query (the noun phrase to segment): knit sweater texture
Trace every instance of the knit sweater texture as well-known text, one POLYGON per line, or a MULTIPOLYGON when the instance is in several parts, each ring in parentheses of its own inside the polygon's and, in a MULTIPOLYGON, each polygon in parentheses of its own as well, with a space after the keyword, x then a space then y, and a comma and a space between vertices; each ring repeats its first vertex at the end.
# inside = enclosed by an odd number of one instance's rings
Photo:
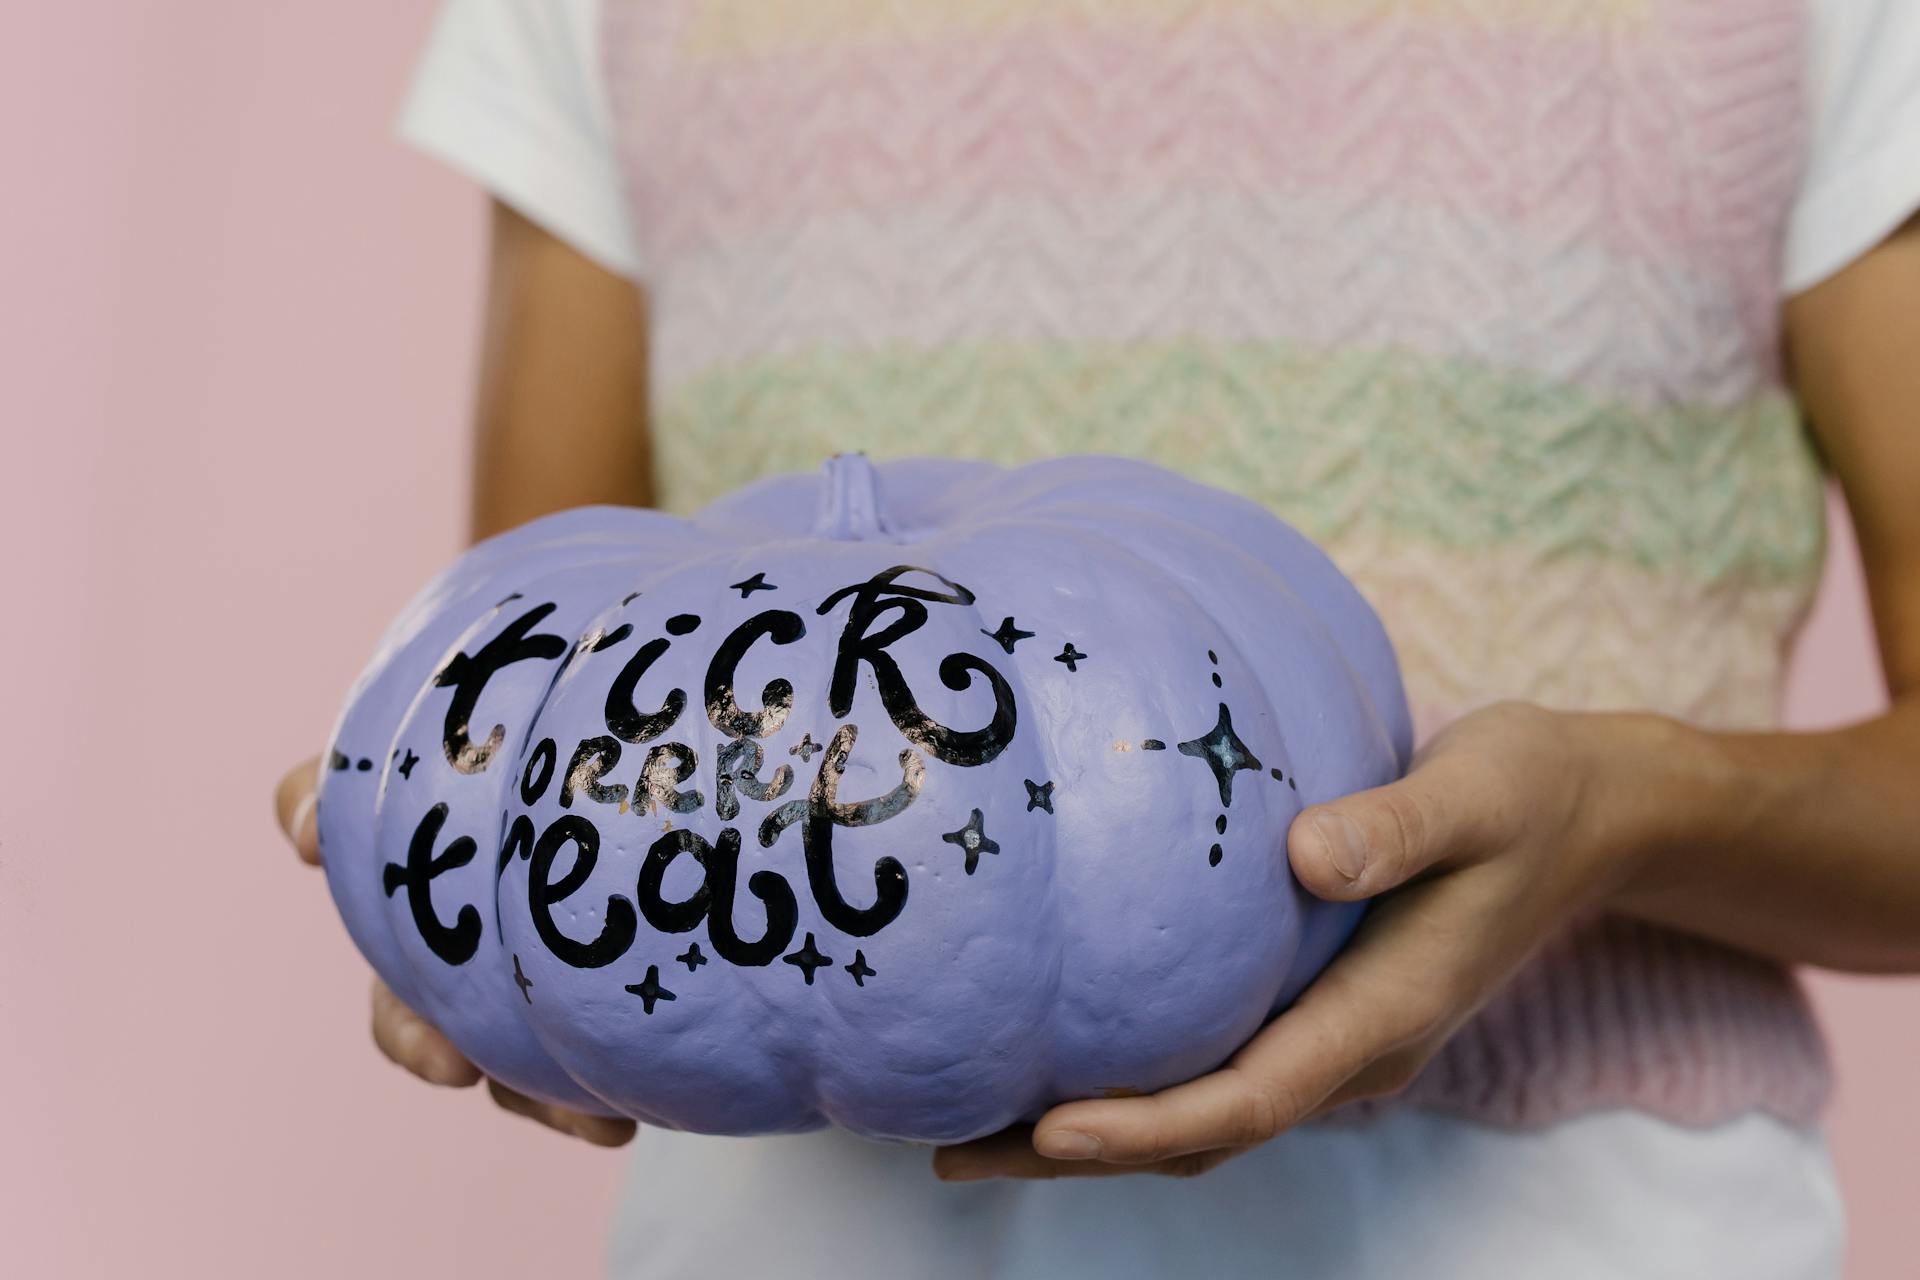
MULTIPOLYGON (((1801 151, 1804 16, 1794 0, 625 0, 608 0, 603 69, 650 309, 655 459, 663 505, 684 511, 765 474, 814 468, 829 453, 936 454, 1012 463, 1073 451, 1142 456, 1261 502, 1323 545, 1383 614, 1423 733, 1502 697, 1571 709, 1649 708, 1717 729, 1760 729, 1777 723, 1787 642, 1808 604, 1823 554, 1822 478, 1780 368, 1778 263, 1801 151)), ((1466 1027, 1399 1100, 1527 1126, 1613 1105, 1706 1125, 1755 1108, 1804 1123, 1828 1090, 1822 1043, 1794 977, 1781 967, 1705 941, 1614 917, 1574 924, 1466 1027)))

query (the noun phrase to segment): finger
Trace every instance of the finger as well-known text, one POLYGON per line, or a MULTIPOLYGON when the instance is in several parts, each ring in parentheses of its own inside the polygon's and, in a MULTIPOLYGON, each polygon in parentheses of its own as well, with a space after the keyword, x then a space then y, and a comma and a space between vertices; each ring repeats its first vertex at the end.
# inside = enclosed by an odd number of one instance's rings
POLYGON ((1403 1090, 1440 1047, 1440 1042, 1418 1044, 1400 1049, 1370 1064, 1338 1087, 1303 1119, 1303 1123, 1315 1121, 1354 1102, 1391 1096, 1403 1090))
POLYGON ((1295 876, 1308 891, 1325 900, 1346 901, 1376 896, 1442 865, 1463 864, 1497 848, 1503 841, 1499 784, 1475 756, 1445 753, 1419 765, 1402 780, 1303 810, 1290 826, 1287 843, 1289 860, 1295 876))
POLYGON ((1350 946, 1292 1007, 1249 1042, 1219 1071, 1148 1097, 1072 1102, 1053 1109, 1036 1126, 1034 1145, 1042 1156, 1147 1165, 1198 1152, 1259 1144, 1302 1120, 1374 1061, 1410 1044, 1439 1039, 1478 1003, 1464 994, 1466 979, 1458 973, 1460 946, 1457 931, 1433 923, 1471 910, 1462 903, 1433 901, 1460 895, 1454 877, 1383 902, 1350 946))
POLYGON ((406 1006, 382 981, 375 979, 372 989, 372 1032, 375 1043, 390 1060, 429 1083, 451 1087, 468 1087, 478 1082, 482 1075, 441 1032, 406 1006))
POLYGON ((275 789, 275 808, 279 825, 302 861, 319 866, 320 858, 317 830, 316 805, 319 758, 313 757, 297 765, 282 776, 275 789))
POLYGON ((630 1119, 594 1116, 542 1102, 515 1091, 496 1080, 488 1079, 489 1092, 497 1105, 510 1112, 535 1121, 555 1130, 599 1146, 618 1147, 632 1140, 638 1126, 630 1119))
POLYGON ((1207 1171, 1245 1149, 1223 1149, 1174 1158, 1148 1165, 1122 1165, 1093 1160, 1065 1160, 1043 1157, 1033 1148, 1033 1127, 1019 1126, 975 1141, 935 1150, 933 1161, 934 1173, 943 1181, 964 1182, 998 1178, 1045 1180, 1060 1178, 1108 1177, 1141 1174, 1188 1177, 1207 1171))

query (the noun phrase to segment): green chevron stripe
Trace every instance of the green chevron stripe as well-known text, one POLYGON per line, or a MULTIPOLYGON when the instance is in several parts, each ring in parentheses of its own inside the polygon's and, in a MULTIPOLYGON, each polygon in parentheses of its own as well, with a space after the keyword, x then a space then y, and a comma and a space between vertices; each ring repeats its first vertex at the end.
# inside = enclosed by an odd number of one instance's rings
POLYGON ((655 446, 666 505, 684 511, 761 476, 813 468, 831 452, 862 448, 876 457, 933 454, 1015 463, 1057 453, 1106 452, 1146 458, 1261 502, 1328 546, 1361 534, 1422 539, 1449 550, 1520 545, 1540 554, 1606 557, 1708 581, 1809 579, 1823 550, 1822 476, 1789 397, 1776 389, 1732 406, 1640 406, 1522 373, 1391 350, 1326 352, 1272 344, 1196 340, 1134 345, 975 343, 930 349, 810 350, 712 371, 662 389, 655 446))

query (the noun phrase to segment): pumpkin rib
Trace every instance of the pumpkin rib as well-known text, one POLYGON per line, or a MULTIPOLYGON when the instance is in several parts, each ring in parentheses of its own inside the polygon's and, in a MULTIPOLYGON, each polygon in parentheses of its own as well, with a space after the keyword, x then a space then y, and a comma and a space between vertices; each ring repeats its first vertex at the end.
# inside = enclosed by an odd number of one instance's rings
MULTIPOLYGON (((649 573, 631 573, 631 549, 586 568, 619 567, 627 571, 627 584, 644 599, 648 591, 656 590, 662 581, 710 567, 716 562, 731 557, 738 559, 742 547, 719 545, 689 562, 677 561, 654 567, 649 573)), ((574 1070, 537 1023, 527 1020, 524 1008, 516 1010, 531 1036, 538 1041, 553 1064, 587 1094, 595 1098, 611 1112, 660 1127, 674 1127, 664 1115, 629 1105, 615 1105, 585 1077, 590 1074, 574 1070)), ((535 741, 542 717, 556 689, 577 665, 572 661, 557 666, 529 717, 519 750, 514 755, 515 768, 508 773, 508 792, 525 767, 525 752, 535 741)), ((577 660, 590 635, 624 607, 615 599, 581 623, 569 644, 569 651, 577 660)), ((667 515, 690 545, 690 522, 667 515)), ((496 877, 492 888, 496 916, 499 920, 499 895, 503 877, 496 877)), ((507 808, 503 806, 500 840, 505 840, 507 808)))
MULTIPOLYGON (((925 562, 921 567, 967 586, 943 552, 976 536, 991 526, 984 522, 936 527, 931 534, 904 544, 892 541, 866 544, 876 546, 912 546, 914 559, 925 562)), ((858 1116, 831 1102, 822 1087, 825 1076, 819 1065, 831 1061, 833 1055, 817 1041, 807 1059, 811 1063, 809 1107, 820 1122, 865 1132, 858 1116)), ((977 641, 999 618, 987 618, 976 593, 973 602, 954 606, 954 612, 941 615, 949 631, 961 638, 958 649, 979 658, 977 641)), ((1008 1105, 1003 1120, 989 1127, 934 1135, 879 1135, 903 1140, 957 1142, 981 1136, 1023 1117, 1031 1108, 1008 1105)), ((1014 690, 1018 707, 1031 708, 1034 701, 1027 678, 1009 661, 998 668, 1014 690)), ((1057 837, 1051 827, 1045 829, 1045 848, 1029 845, 1029 856, 1049 867, 1057 866, 1057 837)), ((1041 1006, 1050 1007, 1058 992, 1058 963, 1041 1006)), ((1051 766, 1045 738, 1036 736, 1033 745, 1043 766, 1051 766)), ((1050 903, 1054 893, 1055 880, 1050 873, 1045 884, 1050 903)), ((839 1031, 850 1029, 842 1014, 834 1009, 839 1031)), ((984 469, 978 477, 984 484, 998 468, 984 469)), ((826 1030, 818 1019, 813 1024, 817 1037, 826 1030)), ((1044 1028, 1030 1028, 1029 1036, 1044 1028)))
MULTIPOLYGON (((713 574, 714 567, 732 560, 736 569, 747 549, 746 544, 721 544, 687 559, 664 563, 643 574, 628 574, 628 580, 643 599, 673 579, 713 574)), ((604 1096, 605 1086, 596 1087, 591 1081, 592 1072, 576 1069, 569 1061, 570 1055, 554 1046, 550 1032, 526 1017, 526 1008, 517 1011, 534 1037, 562 1072, 615 1113, 661 1127, 678 1128, 670 1116, 627 1102, 616 1104, 604 1096)), ((523 743, 529 745, 534 741, 551 698, 569 674, 580 669, 572 662, 555 671, 535 710, 529 716, 523 743)), ((571 643, 571 651, 577 654, 585 638, 621 607, 612 602, 584 621, 571 643)), ((626 558, 615 558, 599 563, 626 566, 626 558)), ((714 588, 709 595, 719 601, 725 588, 714 588)), ((725 580, 733 570, 721 570, 716 580, 725 580)), ((671 517, 685 531, 691 523, 671 517)), ((496 880, 494 887, 496 902, 502 881, 496 880)), ((656 626, 664 624, 665 617, 656 620, 656 626)), ((677 606, 669 612, 688 611, 677 606)), ((511 776, 518 777, 518 767, 511 776)))
MULTIPOLYGON (((1253 554, 1222 532, 1200 525, 1197 532, 1228 554, 1250 563, 1299 605, 1298 618, 1314 626, 1326 649, 1340 657, 1342 670, 1363 708, 1391 749, 1395 762, 1391 777, 1400 775, 1412 758, 1411 725, 1396 666, 1390 666, 1386 706, 1381 705, 1380 691, 1348 656, 1322 614, 1337 601, 1306 599, 1262 557, 1253 554)), ((1271 1011, 1275 1015, 1292 1002, 1310 979, 1357 926, 1365 904, 1322 904, 1303 920, 1300 951, 1310 958, 1278 990, 1271 1011)), ((1349 597, 1348 623, 1370 623, 1371 636, 1364 629, 1348 638, 1369 641, 1374 651, 1392 657, 1391 641, 1365 598, 1341 574, 1330 558, 1251 502, 1233 495, 1223 495, 1222 506, 1238 506, 1261 516, 1279 532, 1290 534, 1300 549, 1310 552, 1324 572, 1322 586, 1332 589, 1331 595, 1349 597)), ((1304 805, 1332 799, 1359 787, 1322 782, 1317 770, 1310 770, 1300 792, 1304 805)), ((1163 512, 1135 506, 1134 514, 1152 519, 1171 532, 1193 536, 1196 531, 1163 512)), ((1282 717, 1269 696, 1269 712, 1277 723, 1282 717)), ((1207 494, 1202 485, 1191 487, 1207 494)), ((1243 661, 1249 671, 1256 667, 1243 661)))
MULTIPOLYGON (((1101 514, 1076 497, 1016 517, 1022 527, 1051 527, 1072 533, 1077 541, 1098 537, 1106 539, 1098 544, 1104 555, 1125 557, 1143 577, 1150 575, 1164 592, 1177 596, 1190 616, 1207 619, 1215 632, 1217 646, 1235 659, 1241 670, 1250 674, 1256 670, 1243 645, 1187 587, 1185 577, 1174 568, 1152 558, 1147 552, 1078 517, 1084 514, 1101 514)), ((1293 594, 1264 561, 1218 535, 1203 534, 1259 577, 1270 579, 1291 598, 1293 594)), ((1291 957, 1258 985, 1270 989, 1262 1004, 1270 1009, 1286 983, 1291 957)), ((1194 529, 1174 526, 1171 519, 1135 508, 1129 515, 1144 516, 1181 537, 1193 538, 1194 529)), ((1092 1096, 1068 1086, 1058 1075, 1056 1051, 1050 1092, 1053 1097, 1092 1096)), ((1263 684, 1257 680, 1264 717, 1277 722, 1280 716, 1263 684)), ((1038 1112, 1029 1114, 1026 1119, 1037 1119, 1038 1112)), ((1060 865, 1057 852, 1054 866, 1060 865)))
MULTIPOLYGON (((597 558, 583 562, 567 561, 558 577, 591 579, 611 567, 630 567, 639 539, 597 537, 586 540, 574 534, 538 540, 507 561, 510 570, 496 566, 495 575, 482 579, 459 600, 462 605, 494 597, 492 587, 509 571, 517 578, 538 572, 557 556, 578 551, 585 544, 604 544, 597 558)), ((578 1090, 578 1096, 555 1099, 569 1105, 618 1114, 598 1093, 571 1071, 517 1009, 513 1013, 523 1029, 523 1050, 537 1047, 542 1062, 526 1064, 484 1060, 492 1056, 479 1049, 468 1053, 484 1071, 519 1091, 550 1092, 551 1080, 531 1080, 521 1067, 548 1068, 578 1090)), ((381 786, 375 800, 374 823, 378 831, 391 774, 392 753, 400 738, 416 725, 416 718, 435 692, 434 682, 430 679, 419 684, 414 699, 397 723, 381 773, 381 786)), ((381 974, 399 992, 415 1009, 428 1002, 420 994, 432 985, 433 975, 420 967, 433 959, 430 954, 398 949, 405 964, 403 975, 381 974)), ((521 747, 510 754, 503 749, 488 768, 495 773, 494 808, 502 810, 525 764, 524 752, 532 737, 523 734, 521 747)), ((430 670, 441 671, 452 657, 474 644, 498 614, 498 605, 486 605, 434 661, 430 670)), ((483 930, 498 919, 497 878, 485 900, 494 910, 482 912, 483 930)), ((522 531, 531 534, 576 513, 564 512, 522 526, 522 531)), ((401 917, 397 909, 377 914, 390 930, 396 927, 401 917)), ((490 852, 499 850, 506 835, 504 818, 488 847, 490 852)), ((615 509, 623 521, 655 513, 615 509)), ((486 957, 482 952, 462 967, 469 976, 486 957)), ((548 682, 548 693, 565 672, 558 666, 548 682)), ((495 932, 492 936, 494 950, 503 952, 504 940, 495 932)), ((588 629, 608 611, 604 609, 586 624, 588 629)), ((569 651, 578 644, 585 628, 569 643, 569 651)), ((528 718, 529 731, 539 722, 536 714, 528 718)), ((486 980, 477 978, 466 985, 477 988, 486 980)), ((485 1000, 483 992, 474 990, 471 999, 485 1000)), ((450 604, 441 606, 443 616, 454 611, 450 604)))

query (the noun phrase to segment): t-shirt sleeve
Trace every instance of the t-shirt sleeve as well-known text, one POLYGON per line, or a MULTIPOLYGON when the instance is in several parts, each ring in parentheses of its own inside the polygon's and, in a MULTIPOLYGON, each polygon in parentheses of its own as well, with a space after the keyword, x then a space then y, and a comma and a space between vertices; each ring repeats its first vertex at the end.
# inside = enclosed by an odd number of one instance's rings
POLYGON ((628 277, 637 276, 639 265, 610 122, 598 48, 600 0, 445 0, 428 44, 418 64, 399 119, 399 136, 473 178, 499 199, 604 266, 628 277))
POLYGON ((1920 0, 1812 0, 1810 10, 1808 81, 1811 128, 1806 167, 1788 229, 1782 280, 1787 293, 1802 291, 1835 273, 1884 239, 1920 207, 1920 0))

